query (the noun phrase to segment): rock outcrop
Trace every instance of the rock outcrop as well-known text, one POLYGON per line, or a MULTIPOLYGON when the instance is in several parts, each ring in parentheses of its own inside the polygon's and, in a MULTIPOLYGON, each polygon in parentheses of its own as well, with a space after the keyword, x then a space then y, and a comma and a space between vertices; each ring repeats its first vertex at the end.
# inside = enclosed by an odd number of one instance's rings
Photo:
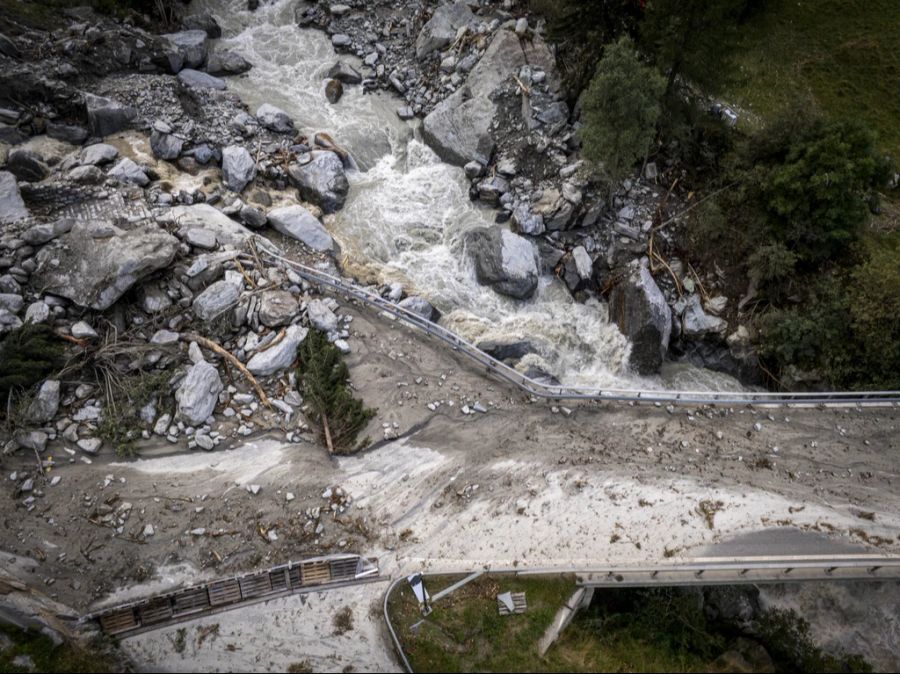
POLYGON ((44 247, 37 255, 37 268, 32 278, 33 287, 70 299, 80 306, 100 310, 106 310, 136 283, 155 271, 168 266, 173 260, 179 245, 177 239, 155 225, 143 225, 127 231, 101 224, 77 222, 71 231, 44 247), (102 229, 103 238, 94 237, 102 229), (114 235, 106 236, 110 228, 114 235))
POLYGON ((630 358, 630 365, 638 374, 647 375, 658 372, 668 349, 672 326, 672 314, 664 296, 647 268, 635 262, 627 277, 615 286, 610 295, 610 317, 618 326, 620 330, 632 343, 630 358))

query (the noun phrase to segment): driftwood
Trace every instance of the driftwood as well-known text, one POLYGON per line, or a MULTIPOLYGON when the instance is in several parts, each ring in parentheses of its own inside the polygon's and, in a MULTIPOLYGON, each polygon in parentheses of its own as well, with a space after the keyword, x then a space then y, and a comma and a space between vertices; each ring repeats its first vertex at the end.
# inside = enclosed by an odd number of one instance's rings
POLYGON ((209 339, 193 333, 184 333, 180 335, 181 341, 190 342, 195 342, 199 345, 213 351, 221 356, 239 370, 255 389, 260 400, 266 407, 271 409, 272 406, 266 394, 256 379, 237 358, 217 343, 209 339))

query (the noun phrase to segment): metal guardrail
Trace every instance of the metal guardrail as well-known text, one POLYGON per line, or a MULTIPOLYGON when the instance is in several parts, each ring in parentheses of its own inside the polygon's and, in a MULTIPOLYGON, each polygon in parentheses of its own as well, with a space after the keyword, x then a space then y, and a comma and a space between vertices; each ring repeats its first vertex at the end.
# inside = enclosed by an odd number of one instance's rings
POLYGON ((900 404, 900 391, 790 392, 733 392, 645 390, 610 388, 602 389, 580 386, 552 385, 532 379, 484 352, 455 333, 382 297, 376 293, 269 251, 260 252, 286 265, 307 281, 328 288, 337 293, 362 302, 402 320, 407 324, 448 344, 454 349, 486 369, 486 374, 495 376, 538 398, 557 400, 583 400, 672 404, 741 405, 815 406, 841 406, 852 405, 885 407, 900 404))
POLYGON ((337 554, 278 565, 267 570, 212 580, 177 590, 100 610, 83 617, 80 622, 97 621, 105 634, 125 637, 198 617, 202 615, 236 608, 243 605, 310 591, 320 591, 380 579, 377 559, 351 554, 337 554))

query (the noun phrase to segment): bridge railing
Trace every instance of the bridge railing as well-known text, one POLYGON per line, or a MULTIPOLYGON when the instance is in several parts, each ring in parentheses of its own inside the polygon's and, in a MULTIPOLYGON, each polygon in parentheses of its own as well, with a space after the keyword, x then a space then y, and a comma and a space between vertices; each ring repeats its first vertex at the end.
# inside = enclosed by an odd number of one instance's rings
POLYGON ((491 356, 455 333, 367 289, 269 251, 260 251, 265 256, 271 258, 290 268, 310 283, 325 287, 338 294, 357 300, 391 315, 416 329, 444 342, 469 359, 485 368, 486 373, 509 383, 537 398, 560 400, 596 400, 676 404, 818 406, 857 404, 862 405, 891 406, 900 403, 900 391, 775 392, 642 390, 617 388, 597 388, 546 383, 533 379, 491 356))

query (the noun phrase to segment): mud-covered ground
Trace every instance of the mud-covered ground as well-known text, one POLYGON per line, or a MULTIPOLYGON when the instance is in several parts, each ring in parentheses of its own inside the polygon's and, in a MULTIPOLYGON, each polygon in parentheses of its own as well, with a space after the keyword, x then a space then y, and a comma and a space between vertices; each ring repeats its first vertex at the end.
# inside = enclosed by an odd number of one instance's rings
MULTIPOLYGON (((326 552, 350 551, 379 556, 383 572, 521 565, 547 566, 672 559, 733 534, 771 527, 797 527, 887 552, 900 550, 900 495, 898 491, 898 412, 893 409, 857 410, 709 409, 587 404, 560 409, 487 378, 448 349, 368 310, 344 307, 354 315, 351 378, 363 400, 379 409, 367 432, 376 444, 357 457, 331 459, 310 432, 294 444, 273 433, 218 452, 180 451, 170 444, 147 444, 138 460, 121 460, 103 453, 88 464, 50 446, 61 461, 43 482, 37 480, 35 508, 28 513, 10 480, 4 480, 0 550, 19 557, 17 565, 30 581, 64 603, 83 610, 101 600, 113 601, 209 575, 222 575, 326 552), (392 425, 399 439, 383 442, 384 423, 392 425), (478 401, 488 412, 464 414, 461 409, 478 401), (113 524, 102 521, 112 511, 113 524)), ((33 467, 34 457, 23 451, 2 458, 3 474, 33 467)))

